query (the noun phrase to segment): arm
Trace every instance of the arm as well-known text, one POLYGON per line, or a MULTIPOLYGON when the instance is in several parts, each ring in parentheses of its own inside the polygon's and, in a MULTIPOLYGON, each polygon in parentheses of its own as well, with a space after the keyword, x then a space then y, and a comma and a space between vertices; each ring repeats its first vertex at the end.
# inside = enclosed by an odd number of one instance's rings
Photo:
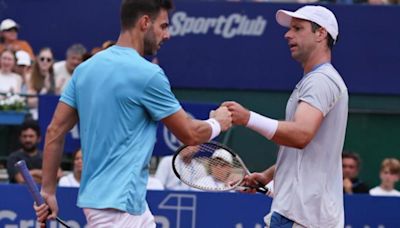
POLYGON ((227 107, 231 111, 234 124, 246 126, 258 132, 278 144, 303 149, 313 138, 317 132, 323 120, 323 114, 321 111, 305 102, 300 102, 297 108, 293 121, 277 121, 251 112, 235 102, 224 102, 223 105, 227 107), (271 130, 270 126, 263 126, 263 124, 268 125, 271 123, 277 123, 277 125, 271 130), (251 115, 258 116, 256 121, 250 120, 251 115))
POLYGON ((251 193, 256 193, 256 189, 255 188, 259 187, 260 185, 263 186, 267 185, 270 181, 272 181, 274 176, 275 170, 275 165, 272 166, 262 172, 256 172, 252 173, 249 175, 245 176, 244 181, 244 185, 248 187, 252 187, 254 189, 247 190, 246 191, 246 192, 251 193))
POLYGON ((305 102, 300 102, 295 113, 293 121, 279 121, 278 127, 276 133, 271 140, 281 145, 289 146, 302 149, 307 146, 309 142, 313 139, 317 132, 322 122, 323 118, 323 114, 321 111, 305 102))
MULTIPOLYGON (((47 218, 55 218, 58 211, 57 203, 55 198, 55 194, 57 183, 57 175, 58 173, 64 146, 64 140, 65 136, 70 129, 77 123, 78 119, 77 113, 75 109, 62 102, 59 102, 51 122, 47 129, 45 143, 43 158, 43 166, 42 170, 43 174, 42 185, 41 193, 52 211, 52 214, 47 218)), ((47 213, 43 213, 40 217, 39 221, 44 221, 46 217, 47 213)))
MULTIPOLYGON (((196 120, 189 117, 183 109, 161 120, 173 134, 182 142, 187 145, 197 145, 210 140, 212 133, 212 128, 208 122, 204 121, 196 120)), ((213 118, 217 120, 219 124, 222 131, 228 130, 231 125, 231 113, 224 107, 222 107, 213 112, 213 118)))

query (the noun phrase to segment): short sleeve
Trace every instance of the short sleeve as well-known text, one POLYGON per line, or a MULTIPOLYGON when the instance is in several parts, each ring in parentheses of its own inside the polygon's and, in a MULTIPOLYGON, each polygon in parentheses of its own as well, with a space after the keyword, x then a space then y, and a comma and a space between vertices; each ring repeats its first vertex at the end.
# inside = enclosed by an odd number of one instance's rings
POLYGON ((76 101, 76 81, 77 77, 75 72, 71 80, 69 80, 67 85, 64 91, 62 92, 60 100, 61 101, 72 107, 76 109, 77 104, 76 101))
POLYGON ((332 109, 339 98, 341 93, 340 89, 334 81, 330 79, 327 75, 320 73, 315 73, 309 75, 304 81, 299 92, 299 100, 303 101, 311 105, 319 110, 323 113, 323 116, 326 116, 328 112, 332 109))
POLYGON ((141 101, 151 116, 153 120, 157 121, 175 113, 181 109, 179 102, 174 95, 171 90, 169 82, 166 76, 162 70, 160 70, 150 79, 145 88, 143 94, 141 101))

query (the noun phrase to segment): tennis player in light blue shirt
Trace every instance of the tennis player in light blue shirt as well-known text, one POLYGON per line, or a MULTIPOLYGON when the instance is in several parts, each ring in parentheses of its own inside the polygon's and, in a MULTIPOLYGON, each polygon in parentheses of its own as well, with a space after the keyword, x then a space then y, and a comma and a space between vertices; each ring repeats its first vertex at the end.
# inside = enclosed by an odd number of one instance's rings
POLYGON ((147 61, 143 56, 156 54, 162 43, 170 38, 168 12, 172 5, 171 0, 123 0, 121 7, 121 32, 116 45, 100 52, 78 66, 61 97, 46 133, 43 161, 43 176, 41 193, 46 202, 40 206, 34 206, 39 222, 56 218, 58 211, 56 196, 56 174, 61 161, 65 136, 72 127, 79 122, 83 157, 83 168, 78 199, 78 206, 83 208, 87 222, 87 227, 138 227, 155 228, 156 224, 145 200, 148 175, 148 165, 156 139, 156 125, 159 120, 183 143, 189 145, 197 145, 215 138, 221 131, 226 131, 232 124, 231 114, 226 107, 217 108, 209 119, 204 121, 192 119, 182 108, 172 92, 167 78, 160 67, 147 61))
POLYGON ((112 207, 134 214, 141 214, 145 209, 145 194, 148 175, 148 165, 156 138, 157 121, 178 111, 181 107, 179 103, 171 91, 169 83, 162 69, 158 66, 149 62, 138 54, 134 49, 118 46, 112 46, 83 63, 77 68, 74 76, 61 97, 61 101, 79 110, 80 127, 83 155, 83 173, 79 194, 78 206, 83 207, 95 208, 112 207), (110 191, 110 187, 115 188, 110 191))

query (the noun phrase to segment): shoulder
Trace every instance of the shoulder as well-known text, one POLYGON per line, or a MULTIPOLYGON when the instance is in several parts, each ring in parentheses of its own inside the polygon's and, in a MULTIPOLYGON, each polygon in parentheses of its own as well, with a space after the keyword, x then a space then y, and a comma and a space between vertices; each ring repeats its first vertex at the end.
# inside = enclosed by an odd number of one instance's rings
POLYGON ((18 150, 13 152, 8 156, 11 157, 20 157, 24 155, 23 151, 22 150, 18 150))
POLYGON ((373 195, 379 192, 380 192, 380 187, 378 186, 375 187, 370 189, 369 192, 372 196, 373 195))

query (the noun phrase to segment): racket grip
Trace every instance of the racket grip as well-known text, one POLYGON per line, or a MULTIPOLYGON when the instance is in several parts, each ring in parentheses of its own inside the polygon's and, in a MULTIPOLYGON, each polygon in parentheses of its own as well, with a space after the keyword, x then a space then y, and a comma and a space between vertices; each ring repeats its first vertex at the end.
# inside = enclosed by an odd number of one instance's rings
POLYGON ((34 182, 33 178, 30 173, 26 165, 26 162, 23 160, 19 160, 15 165, 15 166, 20 172, 31 194, 35 201, 38 206, 44 204, 45 202, 39 191, 37 184, 34 182))

